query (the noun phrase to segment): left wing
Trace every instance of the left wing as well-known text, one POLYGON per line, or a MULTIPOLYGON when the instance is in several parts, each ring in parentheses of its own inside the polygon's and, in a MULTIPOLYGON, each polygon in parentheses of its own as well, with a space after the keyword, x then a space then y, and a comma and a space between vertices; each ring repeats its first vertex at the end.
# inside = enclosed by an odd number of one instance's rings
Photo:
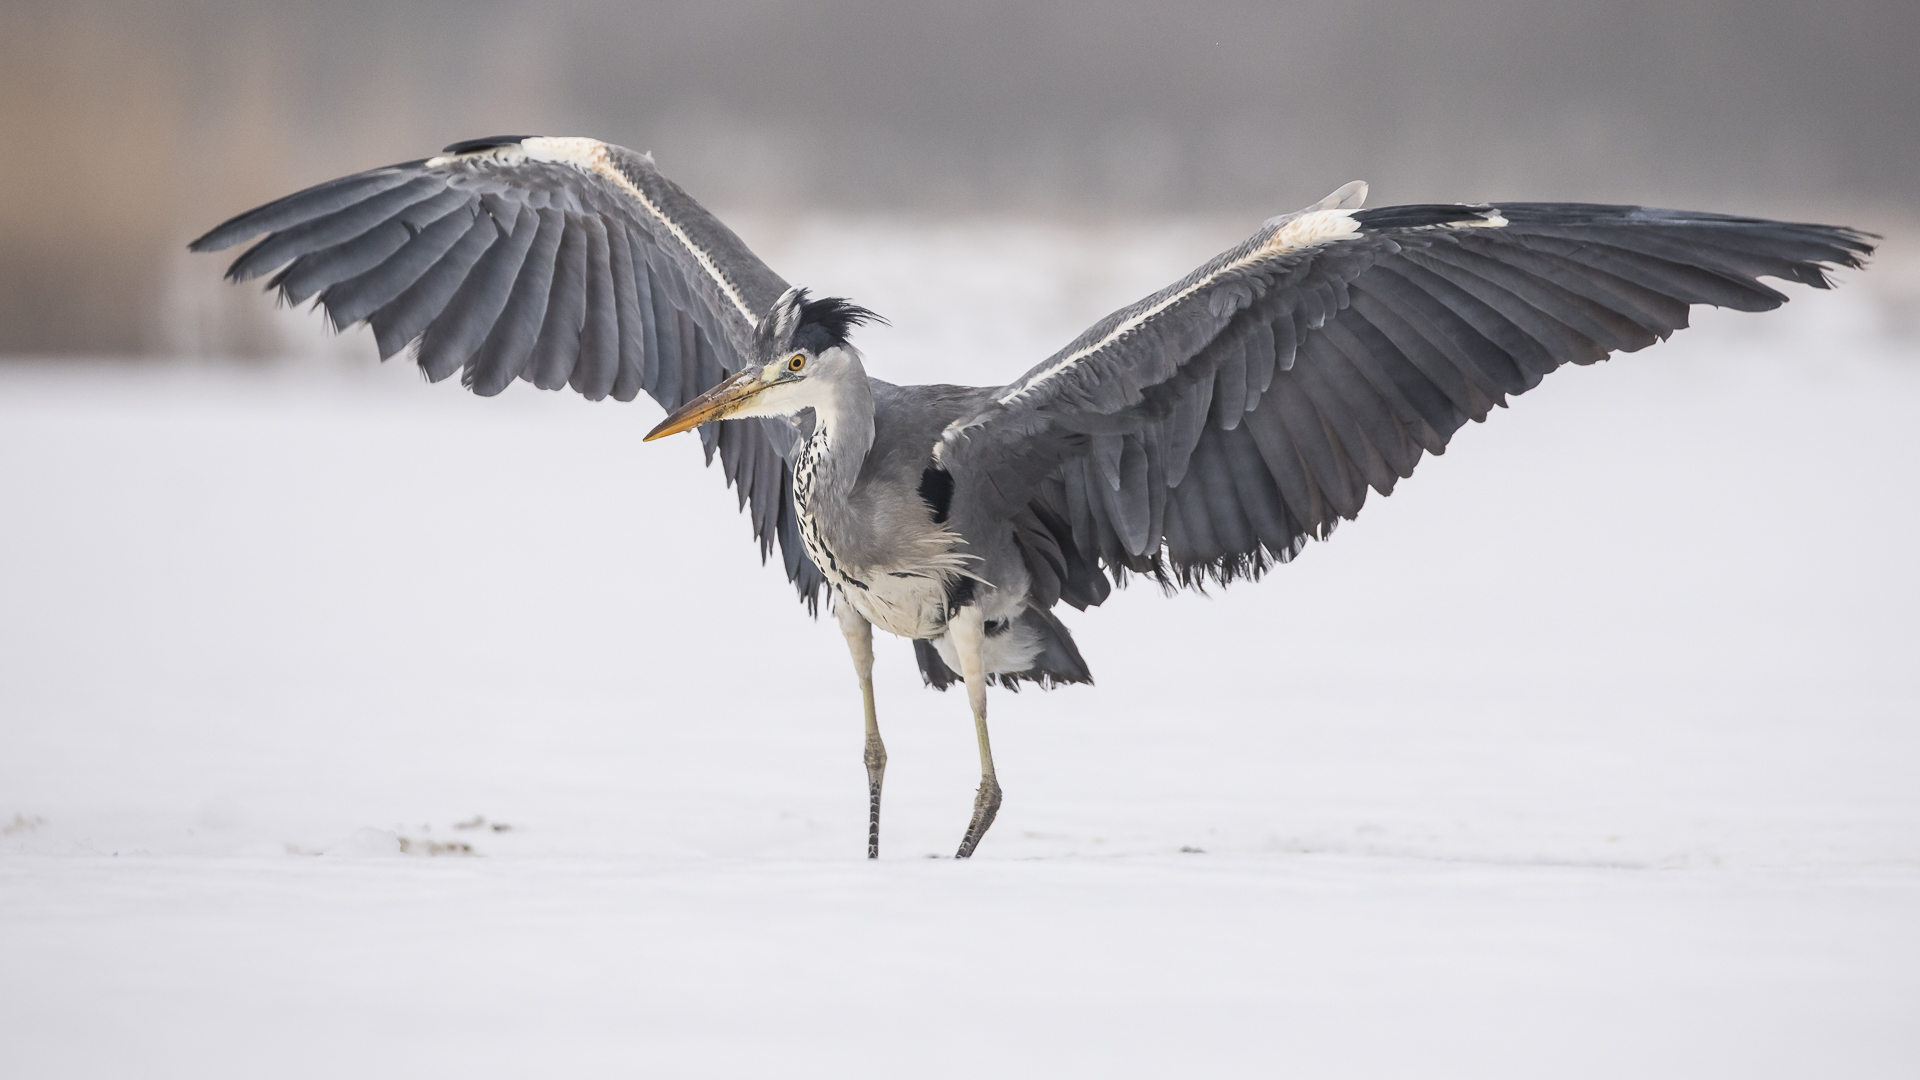
MULTIPOLYGON (((1757 279, 1770 276, 1826 288, 1828 266, 1858 267, 1872 246, 1854 229, 1689 212, 1581 204, 1419 205, 1360 210, 1366 187, 1356 182, 1304 211, 1271 220, 1246 241, 1166 289, 1109 316, 944 432, 934 456, 955 478, 950 515, 963 535, 983 535, 996 524, 1044 509, 1083 557, 1098 558, 1116 579, 1133 570, 1188 584, 1256 575, 1360 511, 1369 487, 1386 496, 1426 453, 1441 454, 1454 432, 1565 363, 1586 364, 1651 344, 1686 324, 1691 303, 1767 311, 1787 298, 1757 279)), ((1028 530, 1017 535, 1036 580, 1061 580, 1069 553, 1028 530)), ((1076 604, 1098 603, 1100 590, 1048 590, 1076 604)))
MULTIPOLYGON (((438 381, 460 371, 463 384, 481 395, 497 394, 517 378, 547 390, 569 386, 590 399, 631 400, 644 390, 670 413, 751 360, 755 323, 787 287, 732 231, 656 169, 650 157, 592 139, 508 136, 453 143, 440 156, 380 168, 324 183, 239 215, 191 243, 193 251, 218 251, 260 233, 268 234, 233 263, 228 279, 241 282, 278 270, 268 283, 290 304, 315 299, 338 330, 363 321, 371 325, 383 360, 408 346, 428 378, 438 381)), ((718 450, 726 477, 750 512, 764 559, 777 541, 791 582, 815 611, 824 584, 799 539, 790 496, 794 428, 783 420, 748 420, 700 430, 709 462, 718 450)))

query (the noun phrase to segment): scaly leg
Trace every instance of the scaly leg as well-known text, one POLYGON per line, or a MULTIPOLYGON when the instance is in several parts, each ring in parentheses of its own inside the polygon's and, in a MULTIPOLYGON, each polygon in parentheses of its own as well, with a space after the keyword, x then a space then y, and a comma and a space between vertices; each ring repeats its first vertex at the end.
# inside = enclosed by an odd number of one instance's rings
POLYGON ((887 757, 877 724, 877 717, 872 680, 873 654, 871 624, 847 603, 838 601, 835 608, 859 679, 864 705, 866 739, 864 757, 869 779, 870 804, 868 857, 875 860, 878 856, 879 822, 882 785, 887 757))
POLYGON ((1002 792, 995 776, 986 721, 986 675, 982 653, 985 638, 984 615, 976 605, 962 609, 947 625, 958 654, 974 720, 982 770, 982 779, 970 824, 957 852, 956 858, 969 858, 993 822, 1001 804, 1002 792))

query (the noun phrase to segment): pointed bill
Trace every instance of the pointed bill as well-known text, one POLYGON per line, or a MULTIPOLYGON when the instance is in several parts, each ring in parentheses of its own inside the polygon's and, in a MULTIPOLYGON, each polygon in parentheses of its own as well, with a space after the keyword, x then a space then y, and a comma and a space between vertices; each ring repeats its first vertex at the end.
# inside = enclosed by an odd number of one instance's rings
POLYGON ((695 428, 712 421, 723 419, 740 408, 770 385, 762 380, 758 370, 749 369, 735 374, 688 403, 665 419, 645 436, 643 441, 650 441, 695 428))

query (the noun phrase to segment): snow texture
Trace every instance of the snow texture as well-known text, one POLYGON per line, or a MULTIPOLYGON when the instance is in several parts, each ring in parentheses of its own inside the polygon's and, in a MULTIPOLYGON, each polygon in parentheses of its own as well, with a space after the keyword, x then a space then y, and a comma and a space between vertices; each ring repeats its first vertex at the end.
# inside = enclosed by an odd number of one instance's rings
MULTIPOLYGON (((1669 345, 1550 379, 1264 583, 1169 600, 1138 584, 1070 623, 1096 675, 1095 688, 991 696, 1004 810, 972 863, 950 861, 978 779, 964 697, 921 690, 907 643, 879 641, 878 700, 890 755, 881 862, 867 863, 859 696, 835 625, 808 621, 689 438, 641 446, 659 411, 517 389, 485 401, 354 354, 267 365, 63 361, 0 364, 0 1076, 15 1077, 744 1076, 1909 1077, 1920 1067, 1920 642, 1914 416, 1920 415, 1920 345, 1893 332, 1857 281, 1762 317, 1705 312, 1669 345)), ((880 224, 752 237, 794 281, 856 298, 895 320, 861 335, 876 374, 897 380, 999 382, 1220 245, 1198 224, 1115 231, 880 224)))

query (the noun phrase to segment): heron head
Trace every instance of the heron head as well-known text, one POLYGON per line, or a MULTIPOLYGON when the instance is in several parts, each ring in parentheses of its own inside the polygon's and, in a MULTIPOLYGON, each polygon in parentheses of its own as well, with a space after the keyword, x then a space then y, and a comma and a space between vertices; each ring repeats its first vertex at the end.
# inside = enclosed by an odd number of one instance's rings
POLYGON ((826 402, 840 383, 850 377, 866 378, 857 353, 846 340, 853 327, 882 319, 872 311, 835 296, 809 301, 806 289, 795 286, 787 290, 760 321, 755 331, 755 361, 669 415, 645 437, 648 441, 728 418, 791 416, 826 402))

